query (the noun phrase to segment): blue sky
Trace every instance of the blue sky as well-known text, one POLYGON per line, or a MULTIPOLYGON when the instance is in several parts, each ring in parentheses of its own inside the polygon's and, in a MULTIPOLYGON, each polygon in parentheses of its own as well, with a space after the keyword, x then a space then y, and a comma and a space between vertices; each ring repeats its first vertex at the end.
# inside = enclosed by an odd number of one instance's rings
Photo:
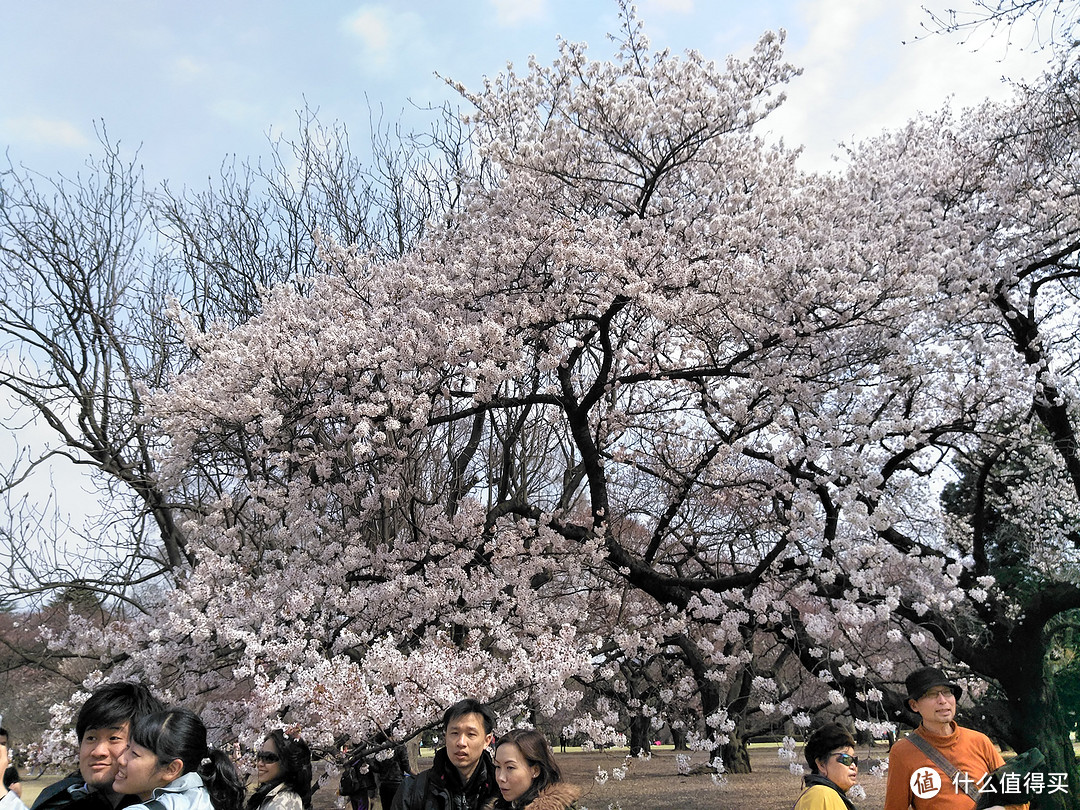
MULTIPOLYGON (((73 171, 95 146, 94 124, 103 120, 112 138, 139 149, 149 178, 201 186, 228 154, 254 158, 267 152, 266 133, 295 132, 296 110, 308 103, 324 122, 342 120, 356 137, 365 131, 371 110, 395 120, 412 104, 436 104, 454 96, 435 72, 477 87, 483 75, 496 75, 510 60, 522 70, 530 53, 547 63, 555 56, 557 35, 588 43, 595 58, 611 55, 605 32, 618 30, 616 0, 401 0, 386 3, 357 0, 94 0, 0 1, 0 141, 12 160, 44 173, 73 171)), ((991 42, 979 49, 939 35, 903 46, 918 35, 926 16, 917 0, 641 0, 637 6, 653 44, 678 51, 693 48, 716 60, 747 51, 765 29, 787 29, 789 59, 806 70, 789 88, 789 101, 769 125, 790 143, 806 144, 810 160, 823 161, 837 142, 901 124, 917 110, 936 107, 951 94, 963 105, 1004 93, 1000 76, 1033 76, 1043 57, 991 42)))

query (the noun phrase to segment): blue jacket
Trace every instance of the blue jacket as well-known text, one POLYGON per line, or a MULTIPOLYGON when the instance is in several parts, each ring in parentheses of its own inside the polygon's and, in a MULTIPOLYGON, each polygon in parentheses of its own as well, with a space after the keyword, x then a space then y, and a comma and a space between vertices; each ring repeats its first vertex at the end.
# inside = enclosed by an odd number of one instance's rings
POLYGON ((193 810, 214 810, 209 794, 200 776, 193 771, 182 775, 167 786, 154 789, 151 799, 144 803, 133 805, 133 810, 193 810))

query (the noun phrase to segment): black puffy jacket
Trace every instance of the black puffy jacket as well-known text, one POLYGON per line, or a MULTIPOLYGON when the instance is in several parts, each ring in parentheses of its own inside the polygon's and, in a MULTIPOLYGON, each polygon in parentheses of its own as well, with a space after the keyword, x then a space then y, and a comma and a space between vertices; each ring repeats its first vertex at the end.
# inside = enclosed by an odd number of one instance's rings
POLYGON ((43 789, 33 804, 32 810, 120 810, 142 802, 138 795, 121 795, 119 804, 114 808, 108 797, 101 792, 88 790, 81 776, 76 773, 43 789))
POLYGON ((500 794, 495 779, 494 765, 489 753, 485 750, 467 785, 462 785, 459 771, 450 763, 445 747, 437 751, 431 768, 415 776, 407 775, 394 799, 391 810, 477 810, 500 794))

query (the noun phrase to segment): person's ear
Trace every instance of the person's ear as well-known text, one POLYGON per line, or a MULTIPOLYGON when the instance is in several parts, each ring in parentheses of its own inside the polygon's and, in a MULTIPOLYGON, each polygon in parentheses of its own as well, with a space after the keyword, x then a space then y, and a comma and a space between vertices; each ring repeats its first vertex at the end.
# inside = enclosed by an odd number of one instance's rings
POLYGON ((820 758, 815 760, 817 767, 817 773, 821 775, 825 775, 827 771, 828 765, 828 759, 824 760, 820 758))
POLYGON ((533 765, 530 770, 531 770, 532 777, 534 780, 538 778, 541 772, 539 765, 533 765))
POLYGON ((485 739, 485 747, 489 747, 492 745, 494 738, 493 732, 488 732, 485 739))
POLYGON ((909 698, 907 702, 909 707, 912 712, 918 714, 917 701, 909 698))
POLYGON ((166 783, 170 783, 180 777, 183 772, 183 761, 179 758, 175 758, 161 769, 161 774, 166 783))

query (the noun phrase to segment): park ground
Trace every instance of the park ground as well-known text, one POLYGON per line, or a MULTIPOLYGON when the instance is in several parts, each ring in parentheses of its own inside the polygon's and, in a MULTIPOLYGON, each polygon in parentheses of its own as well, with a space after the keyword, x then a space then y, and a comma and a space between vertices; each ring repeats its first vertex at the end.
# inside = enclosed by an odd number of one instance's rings
MULTIPOLYGON (((628 759, 626 750, 556 753, 566 780, 577 784, 585 790, 581 805, 589 810, 686 810, 690 808, 708 808, 712 810, 789 810, 801 791, 801 780, 789 772, 788 763, 779 759, 776 744, 751 746, 752 774, 729 774, 725 785, 717 786, 708 773, 679 774, 675 752, 668 747, 655 749, 650 759, 628 759), (612 772, 626 767, 626 776, 621 779, 612 778, 612 772), (608 779, 601 785, 597 778, 601 771, 607 771, 608 779)), ((883 806, 885 778, 867 774, 864 763, 859 778, 867 793, 867 798, 855 802, 856 807, 874 810, 883 806)), ((335 779, 331 779, 314 795, 313 810, 338 810, 335 779)), ((48 776, 24 782, 23 800, 29 807, 40 790, 58 777, 48 776)), ((886 749, 882 747, 869 752, 860 749, 860 758, 886 758, 886 749)), ((691 766, 703 766, 707 758, 702 754, 694 754, 691 766)), ((430 765, 430 758, 421 758, 421 768, 430 765)), ((375 801, 372 810, 380 807, 375 801)))

